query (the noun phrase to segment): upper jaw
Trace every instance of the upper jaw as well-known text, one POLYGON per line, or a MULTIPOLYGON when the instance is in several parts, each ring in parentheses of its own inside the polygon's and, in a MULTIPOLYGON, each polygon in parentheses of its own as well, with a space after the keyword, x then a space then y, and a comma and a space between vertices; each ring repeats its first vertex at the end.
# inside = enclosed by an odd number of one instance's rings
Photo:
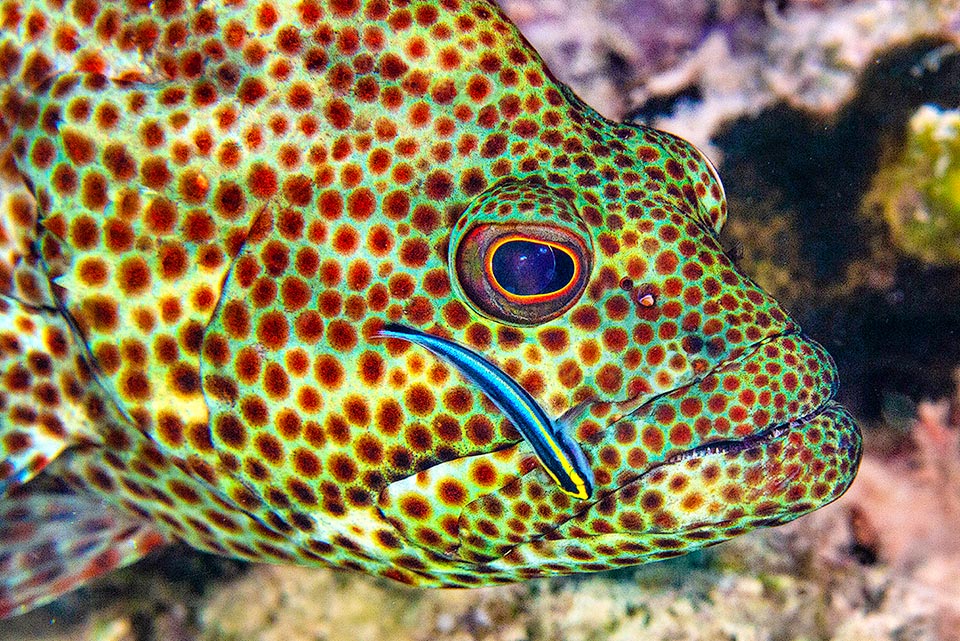
POLYGON ((581 441, 594 470, 599 495, 623 485, 654 467, 670 460, 687 459, 718 450, 743 450, 799 429, 825 411, 836 394, 838 378, 833 360, 820 345, 797 332, 784 332, 758 341, 740 353, 722 361, 702 376, 676 389, 651 397, 610 403, 605 427, 589 431, 581 441), (620 454, 617 465, 609 464, 613 457, 605 454, 611 446, 620 454))

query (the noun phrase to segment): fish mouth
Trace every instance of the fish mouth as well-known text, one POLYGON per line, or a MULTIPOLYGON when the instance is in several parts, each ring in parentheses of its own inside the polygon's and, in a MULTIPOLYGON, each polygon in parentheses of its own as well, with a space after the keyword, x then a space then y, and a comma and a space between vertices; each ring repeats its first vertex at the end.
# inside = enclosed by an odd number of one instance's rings
POLYGON ((862 454, 862 437, 853 416, 832 399, 802 417, 761 430, 741 439, 716 439, 678 452, 629 475, 597 494, 597 502, 579 507, 571 517, 550 530, 546 537, 556 539, 602 536, 607 532, 636 537, 636 542, 665 540, 666 550, 652 552, 652 558, 664 558, 678 554, 671 545, 693 549, 721 541, 756 528, 782 524, 815 510, 839 498, 852 485, 862 454), (593 524, 606 518, 604 529, 592 530, 593 524))
POLYGON ((581 442, 592 462, 601 492, 615 490, 660 466, 675 465, 712 456, 735 457, 804 431, 832 408, 838 407, 834 401, 838 390, 838 378, 834 361, 822 347, 798 331, 787 331, 758 341, 734 356, 723 360, 701 376, 675 389, 650 397, 612 402, 612 412, 605 427, 581 442), (626 453, 627 463, 614 470, 605 465, 599 452, 609 444, 626 453))
POLYGON ((733 358, 727 359, 702 377, 679 388, 650 398, 581 442, 593 469, 597 490, 591 502, 576 506, 569 517, 542 529, 552 539, 578 538, 616 533, 648 537, 660 533, 693 548, 730 537, 753 528, 784 523, 832 502, 846 491, 856 475, 863 448, 859 429, 851 414, 834 400, 838 389, 835 363, 821 346, 798 332, 788 332, 760 341, 733 358))
POLYGON ((674 455, 664 460, 663 465, 672 465, 691 460, 718 454, 733 455, 758 448, 786 435, 792 429, 797 429, 815 416, 821 414, 822 409, 813 415, 798 421, 793 421, 788 425, 777 425, 739 440, 727 439, 709 442, 674 455))

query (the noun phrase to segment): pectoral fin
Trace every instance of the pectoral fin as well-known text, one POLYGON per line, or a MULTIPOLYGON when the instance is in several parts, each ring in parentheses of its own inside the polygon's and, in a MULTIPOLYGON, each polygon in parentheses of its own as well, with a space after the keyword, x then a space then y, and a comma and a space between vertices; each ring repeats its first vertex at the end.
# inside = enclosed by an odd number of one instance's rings
POLYGON ((0 619, 18 615, 52 600, 95 577, 132 562, 167 540, 151 526, 116 511, 93 495, 59 494, 34 490, 30 484, 11 493, 0 502, 0 539, 3 543, 0 553, 0 619))

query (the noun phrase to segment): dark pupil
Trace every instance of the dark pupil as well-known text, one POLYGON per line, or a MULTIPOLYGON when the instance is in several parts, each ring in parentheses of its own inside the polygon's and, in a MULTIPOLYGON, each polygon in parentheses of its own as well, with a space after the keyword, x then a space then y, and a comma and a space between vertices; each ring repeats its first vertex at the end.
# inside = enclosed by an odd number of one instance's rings
POLYGON ((514 295, 524 296, 548 294, 559 290, 568 284, 573 277, 574 269, 573 261, 566 253, 541 243, 520 240, 507 242, 497 248, 492 258, 492 272, 500 287, 514 295))

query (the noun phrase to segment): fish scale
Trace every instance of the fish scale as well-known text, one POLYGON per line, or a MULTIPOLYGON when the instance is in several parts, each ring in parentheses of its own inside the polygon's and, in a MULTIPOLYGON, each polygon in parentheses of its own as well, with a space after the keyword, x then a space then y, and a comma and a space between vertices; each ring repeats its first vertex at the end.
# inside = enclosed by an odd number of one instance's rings
MULTIPOLYGON (((67 426, 54 439, 9 402, 0 415, 0 470, 5 480, 0 527, 21 533, 0 567, 0 616, 23 612, 168 540, 246 559, 351 568, 421 586, 473 586, 617 567, 672 556, 811 511, 841 495, 855 475, 861 440, 853 418, 835 403, 836 375, 832 359, 726 257, 717 237, 727 215, 722 187, 710 162, 686 140, 650 127, 607 121, 556 80, 500 9, 486 0, 273 0, 229 2, 82 0, 3 0, 0 4, 0 189, 3 227, 1 337, 6 345, 56 330, 70 353, 34 346, 50 359, 47 387, 80 403, 72 409, 36 397, 41 409, 67 426), (556 423, 533 430, 519 412, 510 421, 493 401, 495 379, 517 383, 525 403, 556 423), (596 481, 578 498, 560 491, 558 472, 537 451, 596 481), (445 361, 403 333, 384 339, 384 327, 408 327, 456 346, 445 361), (51 540, 54 520, 62 532, 62 504, 78 514, 78 533, 51 540), (462 375, 455 354, 476 354, 485 367, 462 375), (33 576, 23 560, 41 553, 49 562, 33 576), (53 493, 34 476, 60 478, 68 487, 53 493), (512 260, 493 259, 508 245, 512 260)), ((15 352, 0 359, 0 392, 18 399, 15 352)))

